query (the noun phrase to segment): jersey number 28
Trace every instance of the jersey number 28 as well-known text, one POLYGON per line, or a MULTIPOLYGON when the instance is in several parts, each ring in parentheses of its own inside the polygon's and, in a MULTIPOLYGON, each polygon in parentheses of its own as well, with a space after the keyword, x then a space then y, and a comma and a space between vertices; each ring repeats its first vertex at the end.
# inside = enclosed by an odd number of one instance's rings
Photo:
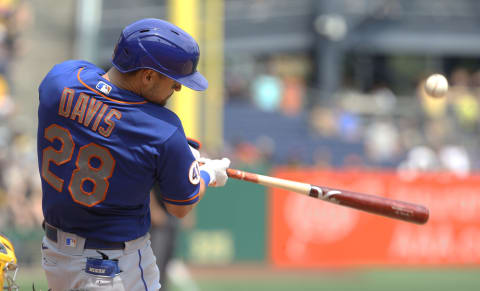
MULTIPOLYGON (((108 149, 95 143, 90 143, 80 148, 75 163, 76 167, 72 173, 68 187, 68 191, 75 202, 85 206, 91 207, 105 200, 109 185, 108 179, 112 176, 115 166, 115 160, 108 149), (85 184, 87 181, 93 184, 90 191, 85 191, 85 184)), ((43 150, 42 157, 41 175, 44 180, 58 192, 62 192, 65 181, 54 174, 49 170, 50 162, 58 166, 68 163, 72 158, 75 148, 75 144, 69 130, 56 124, 53 124, 45 129, 45 138, 53 143, 56 138, 62 145, 58 151, 53 146, 49 146, 43 150)))

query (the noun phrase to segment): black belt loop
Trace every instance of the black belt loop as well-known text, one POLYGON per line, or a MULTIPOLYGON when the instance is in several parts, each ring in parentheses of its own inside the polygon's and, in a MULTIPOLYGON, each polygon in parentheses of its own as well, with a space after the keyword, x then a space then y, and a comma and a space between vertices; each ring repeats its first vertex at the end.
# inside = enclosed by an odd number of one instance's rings
MULTIPOLYGON (((111 242, 95 239, 85 239, 85 242, 84 249, 88 249, 111 250, 122 250, 126 247, 124 242, 111 242)), ((58 232, 57 228, 52 226, 47 223, 43 223, 42 225, 44 228, 46 237, 52 241, 54 242, 58 242, 58 232)))

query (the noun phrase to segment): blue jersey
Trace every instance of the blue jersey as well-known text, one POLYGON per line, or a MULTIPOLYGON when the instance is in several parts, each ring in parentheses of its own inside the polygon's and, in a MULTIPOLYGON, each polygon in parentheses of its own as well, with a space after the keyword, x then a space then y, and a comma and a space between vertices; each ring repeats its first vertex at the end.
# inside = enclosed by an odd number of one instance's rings
POLYGON ((150 226, 149 192, 157 181, 165 202, 182 205, 198 202, 200 180, 197 162, 190 150, 179 118, 167 108, 147 101, 131 92, 117 87, 101 76, 106 73, 92 64, 84 61, 68 61, 57 65, 46 75, 39 88, 38 129, 37 137, 39 168, 42 179, 43 201, 43 214, 48 223, 61 229, 88 238, 94 238, 109 241, 128 241, 146 234, 150 226))

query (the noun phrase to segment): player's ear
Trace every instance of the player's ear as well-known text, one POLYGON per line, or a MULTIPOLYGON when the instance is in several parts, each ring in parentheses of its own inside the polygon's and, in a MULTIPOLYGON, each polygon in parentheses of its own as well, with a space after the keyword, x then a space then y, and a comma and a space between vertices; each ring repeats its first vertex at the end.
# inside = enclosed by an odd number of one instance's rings
POLYGON ((140 73, 142 84, 146 85, 150 83, 153 79, 155 71, 148 69, 142 69, 140 73))

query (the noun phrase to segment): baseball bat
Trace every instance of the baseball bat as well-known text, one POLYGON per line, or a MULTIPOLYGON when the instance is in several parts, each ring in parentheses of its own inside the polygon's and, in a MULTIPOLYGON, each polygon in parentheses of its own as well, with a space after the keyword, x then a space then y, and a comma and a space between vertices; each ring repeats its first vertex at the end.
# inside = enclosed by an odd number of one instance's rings
POLYGON ((429 215, 429 210, 425 207, 421 205, 373 195, 320 186, 268 176, 258 174, 230 168, 227 171, 227 175, 232 178, 258 184, 269 187, 274 187, 283 189, 323 200, 329 202, 371 213, 418 224, 424 224, 428 221, 429 215))

